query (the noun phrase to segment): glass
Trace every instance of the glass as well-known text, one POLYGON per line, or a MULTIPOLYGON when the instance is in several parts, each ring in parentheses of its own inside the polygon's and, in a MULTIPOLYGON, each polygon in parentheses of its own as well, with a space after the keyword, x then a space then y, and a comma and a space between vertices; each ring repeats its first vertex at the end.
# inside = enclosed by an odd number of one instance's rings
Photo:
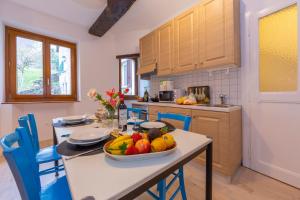
POLYGON ((17 87, 16 89, 18 95, 43 95, 43 43, 39 41, 28 39, 21 37, 17 36, 16 39, 16 83, 17 87))
POLYGON ((54 95, 71 95, 71 49, 66 47, 51 44, 50 47, 51 70, 51 94, 54 95))
POLYGON ((135 83, 136 75, 136 71, 135 60, 131 59, 121 59, 121 90, 124 91, 124 89, 128 88, 129 90, 130 91, 126 94, 129 95, 135 95, 136 93, 135 83))
POLYGON ((134 112, 130 112, 130 120, 131 118, 134 122, 134 125, 132 129, 135 131, 139 130, 139 127, 137 125, 138 113, 134 112))
POLYGON ((259 82, 260 92, 282 92, 295 91, 297 90, 298 58, 297 54, 298 50, 298 34, 297 27, 298 23, 297 14, 297 5, 293 5, 259 19, 259 82))

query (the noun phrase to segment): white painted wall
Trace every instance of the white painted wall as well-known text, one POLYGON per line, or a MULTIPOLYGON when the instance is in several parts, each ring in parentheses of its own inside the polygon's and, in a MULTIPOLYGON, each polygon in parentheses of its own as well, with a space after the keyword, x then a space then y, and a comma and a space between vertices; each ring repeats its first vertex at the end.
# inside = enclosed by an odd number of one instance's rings
POLYGON ((4 104, 0 104, 0 134, 4 134, 10 132, 16 127, 18 116, 30 112, 34 112, 37 117, 39 131, 41 140, 52 138, 51 119, 58 116, 69 115, 83 113, 91 113, 95 111, 96 104, 90 101, 86 96, 88 89, 94 87, 103 92, 109 88, 118 86, 118 63, 115 57, 116 56, 113 37, 109 34, 101 38, 95 37, 88 34, 88 30, 84 27, 66 22, 60 19, 40 13, 6 1, 0 0, 0 42, 1 46, 0 51, 0 96, 3 101, 4 77, 4 54, 3 50, 4 44, 4 25, 8 25, 66 40, 76 42, 78 46, 78 66, 80 71, 79 76, 79 93, 81 93, 81 101, 77 103, 26 104, 18 104, 12 105, 4 104))

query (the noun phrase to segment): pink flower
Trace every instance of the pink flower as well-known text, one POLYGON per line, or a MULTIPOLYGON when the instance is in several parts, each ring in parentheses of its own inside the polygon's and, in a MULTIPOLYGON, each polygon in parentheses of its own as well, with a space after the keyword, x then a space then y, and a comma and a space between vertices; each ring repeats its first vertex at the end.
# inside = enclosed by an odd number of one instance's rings
POLYGON ((106 94, 110 97, 112 97, 115 93, 115 89, 113 88, 112 90, 106 91, 106 94))
POLYGON ((127 87, 124 91, 125 94, 129 92, 129 89, 127 87))
POLYGON ((96 97, 97 93, 96 89, 93 88, 89 90, 87 94, 88 97, 92 98, 92 99, 96 97))
POLYGON ((110 99, 109 103, 110 103, 112 107, 115 107, 117 103, 117 100, 113 99, 110 99))

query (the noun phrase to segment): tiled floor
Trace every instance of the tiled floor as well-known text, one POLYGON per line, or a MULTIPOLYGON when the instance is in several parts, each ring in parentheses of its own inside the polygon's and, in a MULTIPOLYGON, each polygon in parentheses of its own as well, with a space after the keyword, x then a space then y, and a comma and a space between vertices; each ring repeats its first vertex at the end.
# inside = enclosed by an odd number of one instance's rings
MULTIPOLYGON (((225 179, 219 175, 214 175, 213 184, 213 200, 300 200, 300 190, 255 172, 243 167, 242 166, 236 174, 231 184, 225 179)), ((204 200, 204 169, 200 167, 198 161, 194 160, 185 166, 185 180, 188 199, 195 200, 204 200)), ((17 188, 11 173, 6 163, 2 162, 0 165, 0 200, 19 200, 20 198, 17 188)), ((41 179, 43 185, 53 180, 54 176, 49 174, 41 179)), ((139 200, 150 200, 153 199, 147 195, 149 194, 144 194, 137 198, 139 200)), ((176 199, 180 200, 181 198, 179 193, 176 199)))

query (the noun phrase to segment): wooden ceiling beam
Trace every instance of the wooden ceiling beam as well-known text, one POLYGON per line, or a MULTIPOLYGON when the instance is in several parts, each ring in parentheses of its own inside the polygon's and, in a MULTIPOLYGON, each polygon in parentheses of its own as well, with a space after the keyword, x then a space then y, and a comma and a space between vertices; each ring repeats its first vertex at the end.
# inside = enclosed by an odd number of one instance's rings
POLYGON ((90 34, 101 37, 121 18, 129 9, 133 4, 136 0, 108 0, 107 5, 107 6, 102 13, 98 18, 94 24, 90 27, 89 32, 90 34))

